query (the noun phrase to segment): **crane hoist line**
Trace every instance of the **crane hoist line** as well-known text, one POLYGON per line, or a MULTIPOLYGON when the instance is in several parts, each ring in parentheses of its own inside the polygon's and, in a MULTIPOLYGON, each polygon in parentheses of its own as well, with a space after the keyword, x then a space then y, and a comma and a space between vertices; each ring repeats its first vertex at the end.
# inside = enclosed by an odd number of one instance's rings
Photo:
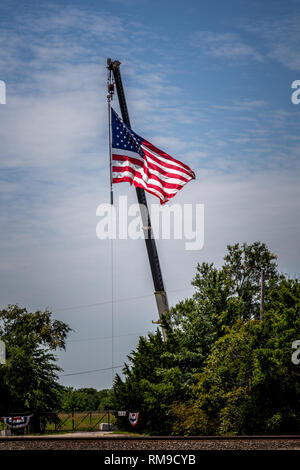
MULTIPOLYGON (((155 240, 152 235, 152 228, 145 192, 143 188, 135 187, 138 201, 145 209, 141 211, 142 220, 146 246, 153 282, 155 291, 154 292, 156 300, 159 317, 158 321, 152 323, 158 323, 162 328, 163 340, 166 341, 166 332, 162 325, 162 316, 167 313, 169 309, 167 295, 165 291, 163 279, 155 240)), ((109 57, 107 60, 108 78, 108 98, 109 103, 113 97, 114 91, 114 86, 116 87, 120 109, 123 121, 130 129, 131 127, 130 120, 120 69, 121 62, 117 60, 112 61, 109 57)))

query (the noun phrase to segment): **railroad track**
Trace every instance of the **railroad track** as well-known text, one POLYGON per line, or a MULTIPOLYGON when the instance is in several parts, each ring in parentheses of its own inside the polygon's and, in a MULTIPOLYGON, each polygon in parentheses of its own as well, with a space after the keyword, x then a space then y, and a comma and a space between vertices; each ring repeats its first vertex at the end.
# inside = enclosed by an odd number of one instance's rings
POLYGON ((0 450, 93 450, 114 450, 118 451, 137 450, 142 450, 146 451, 153 450, 164 451, 171 450, 182 451, 207 450, 300 450, 300 435, 276 436, 195 436, 190 437, 174 436, 134 436, 97 433, 75 433, 64 435, 30 436, 12 436, 0 437, 0 450))

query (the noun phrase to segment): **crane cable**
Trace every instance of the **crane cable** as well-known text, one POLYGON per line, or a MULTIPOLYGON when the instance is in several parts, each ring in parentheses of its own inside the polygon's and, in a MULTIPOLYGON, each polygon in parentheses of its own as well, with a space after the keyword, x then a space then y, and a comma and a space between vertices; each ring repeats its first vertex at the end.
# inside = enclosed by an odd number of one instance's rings
MULTIPOLYGON (((111 102, 113 98, 114 92, 114 83, 113 79, 112 70, 108 67, 107 89, 108 115, 109 137, 109 163, 110 185, 110 201, 111 209, 110 213, 111 221, 111 227, 113 227, 113 187, 112 164, 112 142, 111 119, 111 102)), ((114 366, 114 267, 113 236, 112 232, 110 241, 111 247, 110 246, 111 264, 111 358, 112 384, 113 388, 114 371, 115 367, 114 366)))

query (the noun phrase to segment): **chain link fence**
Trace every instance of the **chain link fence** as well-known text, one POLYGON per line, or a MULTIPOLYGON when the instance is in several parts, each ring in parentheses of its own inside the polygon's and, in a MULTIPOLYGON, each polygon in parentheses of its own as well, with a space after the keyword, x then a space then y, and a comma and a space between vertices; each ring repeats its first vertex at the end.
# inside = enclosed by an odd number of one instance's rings
MULTIPOLYGON (((116 411, 112 410, 107 410, 101 411, 98 410, 94 411, 72 411, 44 412, 34 416, 28 425, 22 429, 15 429, 11 428, 13 434, 26 434, 37 433, 37 429, 39 429, 38 433, 43 434, 75 432, 85 432, 100 431, 100 423, 107 423, 112 425, 116 425, 116 411)), ((0 430, 4 430, 8 428, 1 419, 0 424, 0 430)), ((11 413, 7 416, 16 416, 22 414, 11 413)))

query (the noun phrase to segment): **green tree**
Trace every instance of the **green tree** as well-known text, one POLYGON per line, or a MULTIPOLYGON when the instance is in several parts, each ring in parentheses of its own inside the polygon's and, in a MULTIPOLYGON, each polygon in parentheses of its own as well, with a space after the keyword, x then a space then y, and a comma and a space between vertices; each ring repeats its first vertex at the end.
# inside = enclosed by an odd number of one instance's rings
POLYGON ((99 391, 94 388, 86 388, 74 389, 71 387, 63 387, 61 394, 61 409, 64 411, 92 411, 101 410, 112 409, 111 398, 112 393, 111 389, 104 389, 99 391))
POLYGON ((98 407, 97 409, 102 411, 103 410, 113 410, 114 408, 113 394, 113 390, 111 389, 103 389, 98 392, 98 398, 99 400, 98 407))
MULTIPOLYGON (((249 382, 248 372, 244 370, 251 357, 250 351, 257 346, 248 338, 246 332, 237 329, 257 320, 259 313, 260 274, 263 269, 265 276, 266 310, 274 303, 279 287, 284 280, 277 270, 276 255, 270 252, 264 243, 256 242, 250 245, 246 243, 227 246, 223 267, 218 268, 208 263, 198 264, 192 284, 195 288, 195 293, 191 299, 184 300, 171 309, 164 319, 168 340, 163 344, 160 332, 141 338, 135 351, 129 356, 130 364, 124 367, 124 381, 117 375, 113 388, 116 408, 142 412, 139 429, 162 433, 177 432, 187 432, 188 428, 179 417, 184 411, 184 415, 197 416, 196 420, 192 421, 190 431, 196 431, 198 419, 201 424, 203 432, 224 431, 226 426, 219 423, 219 414, 209 413, 200 407, 197 397, 200 382, 209 372, 208 360, 213 360, 215 348, 234 339, 241 347, 238 358, 244 350, 245 364, 228 361, 229 368, 236 366, 230 375, 236 379, 235 372, 244 373, 248 388, 249 382), (177 407, 179 414, 174 411, 177 407)), ((233 395, 228 398, 228 405, 232 402, 232 409, 238 410, 237 402, 245 397, 244 382, 243 381, 240 389, 234 389, 233 395)), ((225 390, 220 390, 220 397, 224 400, 225 390)), ((217 388, 214 400, 218 398, 217 388)))
POLYGON ((247 243, 231 245, 227 246, 228 252, 224 258, 225 262, 222 269, 230 289, 230 297, 237 299, 243 307, 240 313, 240 318, 247 320, 254 318, 259 318, 259 305, 260 283, 261 272, 264 271, 265 286, 266 292, 280 277, 277 270, 276 255, 270 252, 264 243, 258 242, 248 245, 247 243))
POLYGON ((217 339, 223 335, 228 327, 232 326, 239 319, 245 321, 259 316, 259 302, 260 280, 261 270, 265 272, 265 289, 266 295, 273 286, 278 284, 280 277, 277 270, 276 256, 268 250, 264 243, 256 242, 250 245, 243 244, 228 245, 223 266, 219 269, 212 264, 206 263, 198 264, 192 284, 195 288, 195 293, 192 299, 188 299, 183 302, 179 302, 170 312, 168 319, 180 348, 178 353, 181 358, 184 350, 188 357, 192 353, 195 360, 194 365, 199 371, 217 339))
POLYGON ((174 428, 175 432, 206 434, 253 434, 300 433, 300 374, 298 368, 291 361, 292 350, 291 346, 293 341, 300 337, 300 285, 298 281, 282 279, 278 285, 268 292, 267 309, 263 321, 253 319, 246 322, 239 321, 223 336, 215 344, 202 373, 198 375, 198 382, 194 389, 193 399, 187 404, 178 406, 173 405, 173 411, 177 418, 174 428))
MULTIPOLYGON (((139 411, 140 415, 139 422, 135 430, 146 428, 150 430, 160 428, 160 426, 165 426, 166 417, 160 406, 156 408, 155 405, 158 404, 156 394, 153 398, 153 388, 160 383, 159 369, 162 365, 162 358, 168 343, 164 343, 161 333, 158 330, 155 334, 151 333, 148 338, 140 337, 138 345, 128 358, 132 365, 131 367, 125 363, 123 370, 126 379, 124 382, 117 373, 114 382, 113 393, 113 402, 115 410, 127 410, 131 412, 139 411)), ((119 425, 130 430, 131 426, 127 418, 118 418, 119 425)), ((164 407, 164 403, 161 399, 162 406, 164 407)))
POLYGON ((9 305, 6 309, 0 310, 0 336, 6 345, 7 356, 6 365, 0 365, 0 411, 2 415, 13 412, 25 412, 29 411, 34 413, 33 426, 35 430, 39 430, 39 415, 42 411, 55 409, 59 407, 60 386, 58 382, 57 372, 61 370, 56 364, 56 359, 53 353, 57 348, 65 349, 65 341, 67 334, 70 330, 69 326, 63 322, 52 319, 52 314, 47 310, 43 312, 37 311, 32 313, 16 305, 9 305))

